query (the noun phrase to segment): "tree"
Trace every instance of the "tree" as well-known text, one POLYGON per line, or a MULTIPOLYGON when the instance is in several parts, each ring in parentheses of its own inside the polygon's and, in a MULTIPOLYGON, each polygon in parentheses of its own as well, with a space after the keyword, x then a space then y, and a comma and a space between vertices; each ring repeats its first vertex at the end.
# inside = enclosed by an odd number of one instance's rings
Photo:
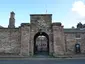
POLYGON ((77 28, 83 28, 83 26, 81 22, 80 21, 77 25, 77 28))
POLYGON ((85 28, 85 24, 83 24, 83 28, 85 28))

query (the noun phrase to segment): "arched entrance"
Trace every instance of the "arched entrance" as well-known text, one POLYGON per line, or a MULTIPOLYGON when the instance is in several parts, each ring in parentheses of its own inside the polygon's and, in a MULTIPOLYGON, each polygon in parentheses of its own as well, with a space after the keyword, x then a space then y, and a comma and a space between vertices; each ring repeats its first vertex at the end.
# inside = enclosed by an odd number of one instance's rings
POLYGON ((35 34, 34 39, 34 55, 48 55, 49 53, 49 36, 44 32, 37 32, 39 33, 35 34))

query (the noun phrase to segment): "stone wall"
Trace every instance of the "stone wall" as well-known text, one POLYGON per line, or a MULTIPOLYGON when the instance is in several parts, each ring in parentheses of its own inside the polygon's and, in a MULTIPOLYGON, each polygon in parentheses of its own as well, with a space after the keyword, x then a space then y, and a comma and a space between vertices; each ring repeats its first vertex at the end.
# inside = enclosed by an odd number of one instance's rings
POLYGON ((20 28, 21 32, 21 48, 20 55, 27 56, 31 55, 30 54, 29 52, 31 51, 29 51, 30 49, 29 45, 30 47, 29 43, 30 45, 30 26, 26 25, 25 25, 20 28))
POLYGON ((64 42, 64 36, 63 27, 62 26, 58 26, 56 22, 54 25, 53 23, 53 43, 54 47, 53 45, 54 51, 53 55, 55 56, 59 56, 64 55, 64 49, 65 51, 64 42))
POLYGON ((80 44, 81 50, 81 54, 85 53, 85 33, 79 33, 80 34, 80 38, 77 38, 76 35, 77 33, 65 33, 65 46, 66 52, 64 53, 69 54, 75 54, 75 44, 78 43, 80 44))
POLYGON ((81 37, 80 35, 81 39, 80 41, 81 49, 81 53, 84 54, 85 54, 85 33, 81 33, 81 37))
POLYGON ((76 42, 75 35, 74 33, 65 33, 65 37, 64 35, 65 41, 65 51, 66 49, 65 53, 68 54, 74 54, 75 52, 75 46, 76 42))
POLYGON ((0 53, 5 53, 10 54, 8 53, 15 54, 19 54, 20 50, 20 38, 19 29, 11 29, 5 28, 1 28, 0 31, 0 53))

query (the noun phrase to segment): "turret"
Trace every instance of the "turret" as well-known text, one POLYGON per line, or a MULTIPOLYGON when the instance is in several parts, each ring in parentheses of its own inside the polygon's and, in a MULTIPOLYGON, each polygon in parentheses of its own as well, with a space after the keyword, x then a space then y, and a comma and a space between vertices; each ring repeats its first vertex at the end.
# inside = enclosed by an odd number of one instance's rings
POLYGON ((15 13, 12 11, 10 14, 9 23, 8 28, 15 28, 15 13))

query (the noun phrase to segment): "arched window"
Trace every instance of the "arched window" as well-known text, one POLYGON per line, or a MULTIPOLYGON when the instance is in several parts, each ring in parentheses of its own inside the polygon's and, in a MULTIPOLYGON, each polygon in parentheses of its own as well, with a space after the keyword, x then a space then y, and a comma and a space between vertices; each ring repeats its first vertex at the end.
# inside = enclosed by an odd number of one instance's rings
POLYGON ((81 53, 80 46, 79 42, 78 44, 77 42, 75 45, 75 52, 78 53, 76 54, 81 53))

